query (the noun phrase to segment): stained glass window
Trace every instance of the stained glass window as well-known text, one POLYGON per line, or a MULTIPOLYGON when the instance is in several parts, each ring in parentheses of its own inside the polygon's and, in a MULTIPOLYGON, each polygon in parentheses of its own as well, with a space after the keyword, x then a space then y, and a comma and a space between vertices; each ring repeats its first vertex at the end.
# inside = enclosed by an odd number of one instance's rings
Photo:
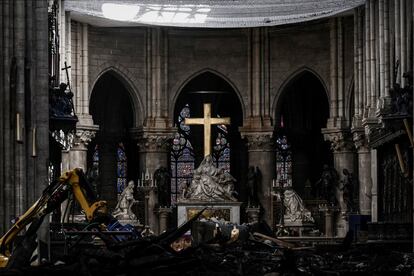
POLYGON ((127 158, 125 152, 124 145, 120 142, 119 145, 117 149, 117 190, 118 194, 122 193, 126 185, 127 169, 127 158))
POLYGON ((215 141, 215 143, 213 149, 213 160, 218 168, 222 168, 226 172, 230 173, 230 145, 227 138, 228 130, 227 132, 227 127, 224 125, 218 125, 217 128, 217 135, 215 141))
POLYGON ((290 146, 286 135, 281 135, 277 138, 276 143, 277 148, 276 155, 276 181, 281 185, 291 187, 292 185, 292 156, 290 146))
MULTIPOLYGON (((122 193, 126 185, 127 179, 127 159, 124 146, 123 143, 119 143, 117 149, 117 181, 116 185, 117 191, 118 194, 122 193)), ((99 148, 97 144, 93 153, 92 160, 92 165, 97 168, 99 168, 99 163, 100 159, 99 154, 99 148)))
MULTIPOLYGON (((183 191, 191 182, 194 169, 194 149, 189 140, 190 134, 190 126, 184 124, 185 118, 190 118, 190 107, 187 103, 180 112, 177 119, 179 127, 177 132, 174 137, 172 145, 171 158, 171 170, 172 174, 171 183, 171 201, 172 205, 175 205, 177 201, 182 195, 183 191)), ((217 125, 217 133, 213 148, 213 160, 218 168, 224 168, 222 169, 230 174, 230 147, 227 136, 228 136, 228 128, 224 125, 217 125)))
POLYGON ((171 181, 171 204, 174 205, 176 204, 177 200, 182 194, 184 189, 188 186, 191 181, 193 173, 194 167, 194 161, 195 161, 193 148, 189 139, 190 131, 190 127, 184 124, 185 118, 190 117, 190 108, 187 103, 182 109, 177 117, 179 126, 178 131, 175 135, 173 140, 171 154, 171 170, 172 174, 171 181))

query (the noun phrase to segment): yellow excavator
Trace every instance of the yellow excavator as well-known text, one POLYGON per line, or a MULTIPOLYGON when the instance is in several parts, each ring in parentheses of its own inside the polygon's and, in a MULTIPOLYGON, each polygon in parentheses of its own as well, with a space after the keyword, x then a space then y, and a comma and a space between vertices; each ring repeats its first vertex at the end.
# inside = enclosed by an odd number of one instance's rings
POLYGON ((95 199, 92 191, 81 168, 77 168, 61 175, 59 179, 50 185, 44 190, 42 195, 24 214, 17 218, 13 226, 0 239, 0 268, 7 267, 12 253, 12 245, 19 233, 23 230, 31 223, 36 221, 40 221, 35 230, 36 232, 44 217, 60 207, 61 203, 68 198, 69 193, 73 193, 74 197, 84 211, 86 218, 88 222, 99 222, 106 223, 114 217, 108 215, 107 202, 102 200, 89 203, 88 199, 95 199))

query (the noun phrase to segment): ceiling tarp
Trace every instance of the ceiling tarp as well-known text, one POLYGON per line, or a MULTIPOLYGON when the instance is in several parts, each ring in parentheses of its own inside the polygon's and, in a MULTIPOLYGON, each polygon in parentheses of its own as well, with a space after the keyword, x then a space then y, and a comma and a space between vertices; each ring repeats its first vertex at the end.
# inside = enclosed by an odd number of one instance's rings
POLYGON ((234 28, 251 27, 272 26, 302 22, 331 16, 348 11, 365 3, 365 0, 259 0, 255 1, 219 0, 180 0, 158 1, 122 0, 65 0, 64 4, 67 11, 71 11, 72 18, 95 25, 106 26, 129 26, 144 25, 209 28, 234 28))

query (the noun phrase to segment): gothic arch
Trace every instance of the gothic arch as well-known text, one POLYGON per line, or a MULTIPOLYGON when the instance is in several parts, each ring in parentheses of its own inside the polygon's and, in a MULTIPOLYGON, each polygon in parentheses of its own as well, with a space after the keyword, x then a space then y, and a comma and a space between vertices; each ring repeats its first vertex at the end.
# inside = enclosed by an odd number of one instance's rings
POLYGON ((169 112, 169 118, 173 118, 174 116, 174 110, 178 99, 183 89, 190 81, 204 73, 208 72, 213 74, 221 78, 225 81, 231 86, 238 98, 242 109, 243 114, 242 118, 244 118, 244 114, 246 114, 244 101, 239 90, 236 86, 228 77, 221 73, 213 69, 207 68, 205 68, 194 73, 185 79, 177 89, 175 89, 173 98, 171 102, 170 101, 169 112))
MULTIPOLYGON (((275 126, 275 134, 278 140, 286 140, 290 146, 289 169, 292 184, 295 190, 301 195, 311 196, 305 183, 310 183, 312 188, 312 196, 316 197, 318 191, 315 186, 321 174, 324 164, 333 164, 333 157, 329 145, 324 139, 321 129, 326 128, 327 121, 329 117, 329 100, 327 91, 323 81, 315 72, 308 68, 302 68, 291 75, 281 86, 274 104, 275 126)), ((284 164, 283 158, 278 160, 284 164)))
POLYGON ((115 77, 124 85, 128 92, 132 104, 133 110, 134 118, 133 125, 135 127, 141 125, 145 117, 144 113, 146 109, 144 108, 143 103, 139 91, 135 85, 135 83, 139 83, 136 78, 130 78, 131 75, 128 69, 125 68, 121 65, 109 65, 111 66, 104 67, 96 76, 89 90, 90 91, 89 95, 89 107, 91 102, 92 92, 97 82, 106 74, 111 74, 115 77))
POLYGON ((113 207, 116 202, 116 196, 125 186, 128 179, 136 179, 138 165, 138 160, 136 156, 137 148, 136 143, 130 135, 130 129, 134 127, 142 115, 139 106, 139 102, 131 85, 125 77, 111 67, 100 74, 99 78, 94 83, 89 102, 89 111, 95 124, 99 125, 99 129, 96 134, 95 139, 89 144, 88 151, 88 163, 96 162, 98 166, 99 176, 101 181, 98 187, 99 194, 113 207), (93 156, 98 156, 96 161, 93 156))
POLYGON ((188 181, 188 177, 187 173, 200 164, 204 156, 204 128, 195 126, 186 126, 183 123, 184 118, 191 117, 200 117, 204 115, 203 103, 212 103, 211 108, 211 115, 214 117, 219 116, 231 118, 231 124, 224 126, 215 126, 211 128, 211 132, 212 156, 216 166, 221 168, 229 172, 237 179, 242 180, 236 187, 237 192, 241 195, 244 190, 244 175, 247 170, 247 153, 242 140, 239 129, 243 124, 243 106, 240 95, 233 84, 225 77, 221 74, 209 69, 204 69, 192 75, 183 82, 175 93, 170 105, 170 117, 176 126, 178 131, 175 136, 172 142, 172 150, 170 156, 171 171, 174 171, 171 184, 172 189, 172 201, 180 194, 184 181, 188 181))
MULTIPOLYGON (((310 73, 318 79, 324 88, 326 96, 328 100, 329 103, 330 101, 330 96, 328 92, 329 91, 325 82, 321 76, 320 74, 319 74, 314 70, 309 67, 305 66, 304 66, 292 72, 289 76, 282 84, 279 88, 273 99, 272 104, 272 110, 271 114, 278 114, 278 108, 281 103, 281 99, 283 98, 283 93, 288 86, 298 77, 303 74, 307 72, 310 73)), ((278 119, 276 115, 275 121, 279 120, 278 119)), ((277 125, 277 122, 275 122, 275 125, 277 125)))

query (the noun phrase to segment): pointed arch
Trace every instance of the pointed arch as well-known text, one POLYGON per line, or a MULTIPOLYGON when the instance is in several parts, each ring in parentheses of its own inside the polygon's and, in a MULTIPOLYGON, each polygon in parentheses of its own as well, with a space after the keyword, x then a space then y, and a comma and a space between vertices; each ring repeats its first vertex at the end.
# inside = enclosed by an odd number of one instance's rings
POLYGON ((183 81, 180 86, 176 89, 175 89, 173 98, 171 102, 170 103, 169 114, 169 118, 173 118, 174 116, 174 108, 180 95, 180 94, 185 86, 194 79, 199 76, 205 73, 210 73, 222 79, 230 85, 236 94, 241 106, 243 115, 242 118, 244 118, 246 113, 245 104, 241 95, 240 91, 234 83, 226 76, 218 71, 215 70, 210 68, 205 68, 203 69, 198 71, 192 74, 183 81))
MULTIPOLYGON (((176 197, 178 196, 192 177, 194 168, 198 167, 204 156, 204 133, 203 128, 196 126, 187 126, 183 123, 186 117, 195 117, 199 118, 204 116, 203 105, 206 103, 212 103, 211 117, 223 116, 221 117, 231 117, 231 124, 227 125, 219 125, 211 128, 210 134, 213 138, 211 142, 212 150, 211 154, 216 166, 231 174, 237 179, 243 179, 242 174, 245 170, 245 156, 240 133, 239 128, 243 123, 243 108, 240 94, 232 83, 222 75, 210 69, 204 69, 193 74, 182 83, 171 101, 174 105, 170 107, 170 117, 176 126, 178 131, 175 136, 172 142, 172 150, 170 156, 170 168, 172 173, 171 184, 171 201, 174 202, 176 197)), ((234 187, 240 192, 243 188, 241 184, 234 187)))
POLYGON ((112 66, 107 67, 100 71, 100 72, 96 77, 93 83, 92 83, 89 95, 89 110, 91 105, 91 100, 93 96, 92 94, 97 83, 104 75, 109 74, 113 76, 123 84, 127 90, 130 101, 132 103, 133 117, 133 126, 135 127, 141 125, 145 117, 144 113, 145 111, 142 100, 140 96, 139 91, 134 84, 134 81, 130 78, 128 73, 124 73, 124 70, 118 66, 112 66))
POLYGON ((139 107, 139 102, 130 83, 116 69, 110 68, 102 72, 94 84, 90 97, 89 106, 89 111, 95 124, 100 126, 93 142, 89 145, 88 154, 88 160, 93 161, 93 151, 97 149, 96 144, 99 148, 98 157, 99 178, 100 176, 99 191, 100 195, 108 202, 109 206, 114 206, 117 200, 117 195, 122 191, 126 184, 128 179, 135 179, 137 172, 136 143, 131 137, 129 131, 136 123, 141 113, 139 107))
MULTIPOLYGON (((273 99, 272 104, 272 113, 270 114, 277 114, 277 113, 280 108, 278 108, 282 101, 281 100, 283 97, 283 93, 287 87, 299 77, 304 74, 306 73, 310 73, 319 80, 322 85, 324 88, 325 93, 329 103, 330 101, 330 96, 328 92, 329 91, 327 86, 321 75, 311 68, 306 66, 304 66, 299 68, 290 74, 289 76, 282 84, 279 88, 273 99)), ((276 120, 278 120, 276 115, 275 124, 276 126, 278 122, 276 120)))
POLYGON ((329 100, 326 85, 318 74, 307 67, 303 67, 292 74, 282 85, 274 102, 275 128, 275 133, 279 147, 276 153, 277 160, 276 169, 282 180, 290 181, 300 195, 315 198, 318 192, 315 185, 321 174, 324 164, 333 164, 333 158, 329 144, 325 141, 321 130, 326 127, 327 121, 329 117, 329 100), (287 155, 283 148, 290 147, 291 151, 287 155))

